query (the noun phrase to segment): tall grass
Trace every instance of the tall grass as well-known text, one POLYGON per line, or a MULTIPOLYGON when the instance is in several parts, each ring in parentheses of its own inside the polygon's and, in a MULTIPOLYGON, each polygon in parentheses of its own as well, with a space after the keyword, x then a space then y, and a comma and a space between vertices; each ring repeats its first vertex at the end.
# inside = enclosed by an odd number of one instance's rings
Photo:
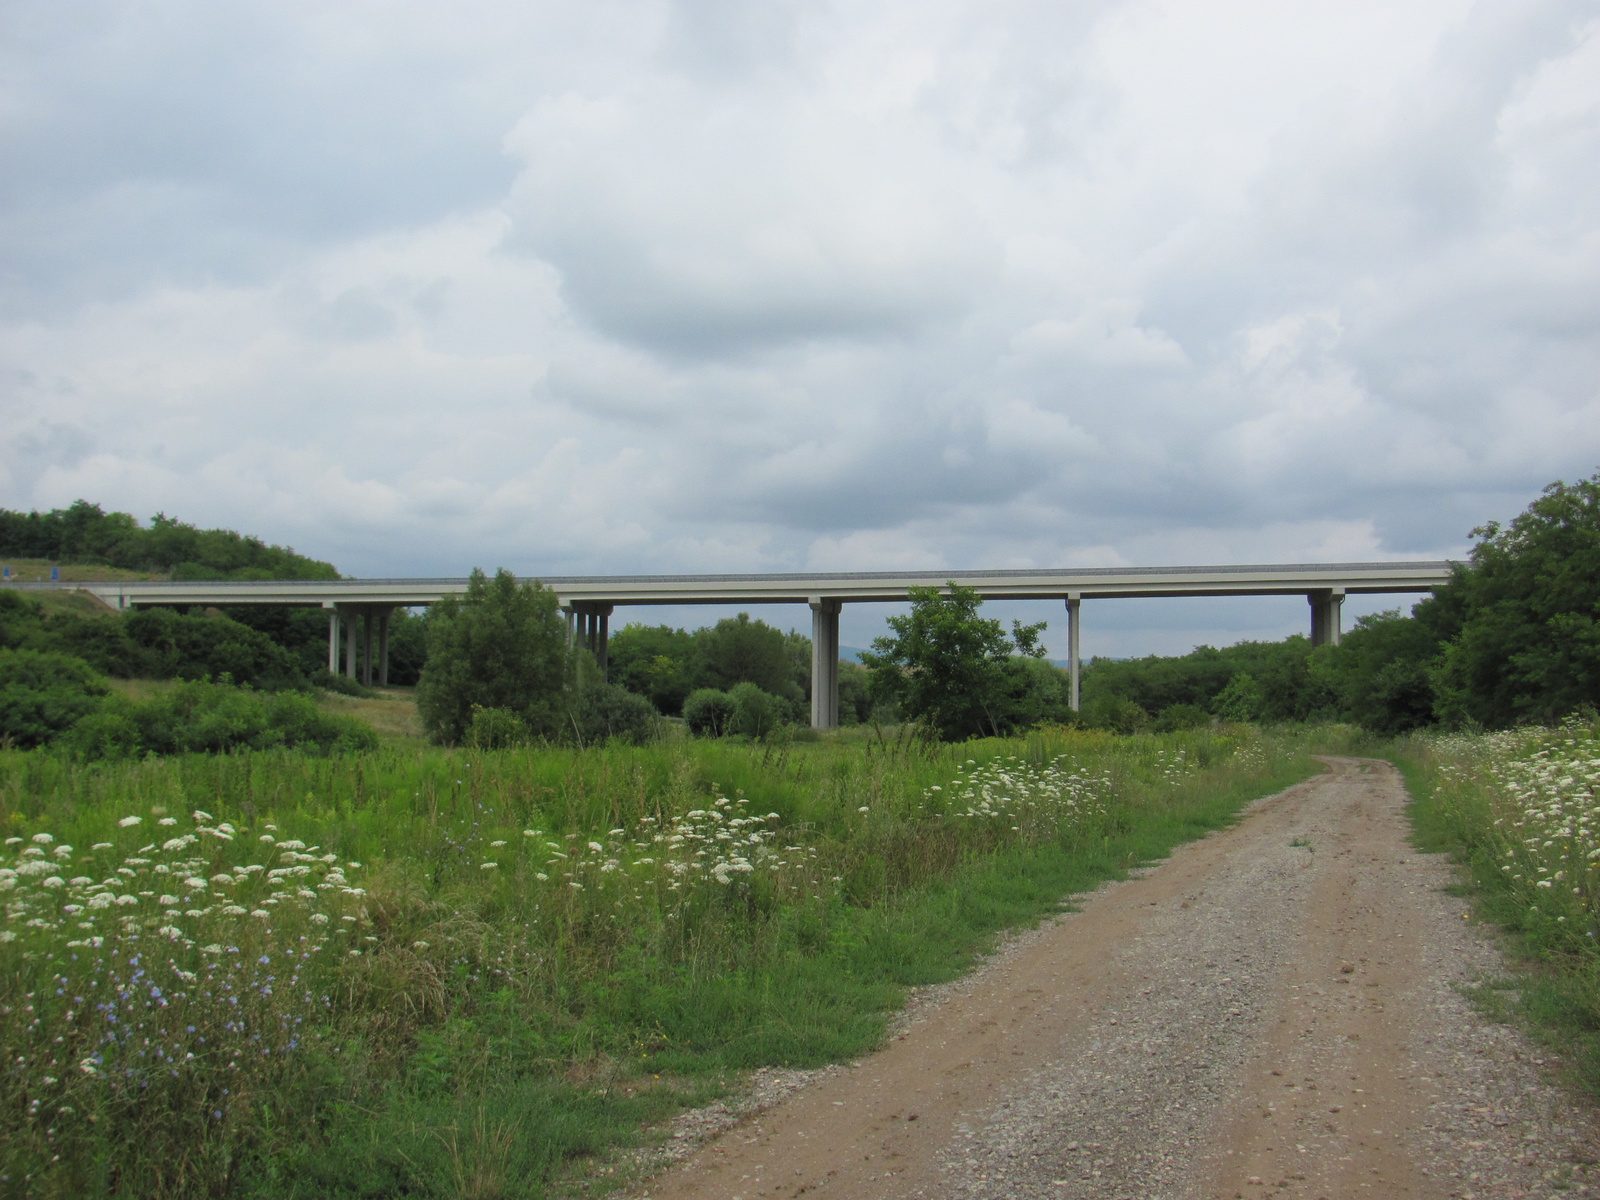
POLYGON ((689 741, 645 747, 487 752, 394 749, 327 759, 273 752, 82 766, 38 753, 0 755, 0 890, 8 909, 1 944, 0 1190, 19 1195, 240 1196, 537 1196, 566 1163, 636 1136, 639 1124, 715 1086, 720 1073, 766 1064, 817 1064, 870 1049, 908 986, 951 978, 998 929, 1049 911, 1063 897, 1228 820, 1241 802, 1313 770, 1298 744, 1237 730, 1125 738, 1063 730, 951 747, 879 740, 764 745, 689 741))
MULTIPOLYGON (((1490 734, 1416 735, 1398 744, 1398 760, 1414 798, 1413 821, 1421 848, 1451 852, 1469 871, 1473 901, 1480 916, 1509 933, 1514 962, 1515 1006, 1536 1033, 1564 1052, 1576 1082, 1592 1094, 1600 1095, 1600 728, 1574 720, 1558 729, 1525 728, 1490 734)), ((1479 995, 1491 1007, 1502 1011, 1510 1007, 1492 986, 1479 995)))

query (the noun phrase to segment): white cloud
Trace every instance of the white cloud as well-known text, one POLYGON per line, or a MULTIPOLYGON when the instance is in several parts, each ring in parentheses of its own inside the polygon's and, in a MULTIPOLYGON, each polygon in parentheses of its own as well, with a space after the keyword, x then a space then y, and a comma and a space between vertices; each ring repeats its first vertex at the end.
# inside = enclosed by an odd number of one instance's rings
POLYGON ((1595 3, 1042 3, 739 4, 721 0, 582 5, 471 3, 450 11, 288 3, 269 10, 70 8, 23 0, 0 17, 0 261, 0 505, 50 507, 76 498, 245 528, 368 574, 457 572, 502 562, 531 572, 1065 565, 1408 556, 1459 552, 1471 525, 1515 512, 1549 479, 1590 474, 1600 462, 1600 21, 1595 3))

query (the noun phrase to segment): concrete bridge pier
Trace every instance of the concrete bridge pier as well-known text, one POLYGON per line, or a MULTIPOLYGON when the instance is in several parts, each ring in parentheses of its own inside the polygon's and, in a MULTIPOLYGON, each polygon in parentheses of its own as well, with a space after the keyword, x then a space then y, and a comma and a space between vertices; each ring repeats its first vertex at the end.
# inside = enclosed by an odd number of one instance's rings
POLYGON ((822 730, 839 727, 838 685, 839 681, 839 620, 841 602, 835 598, 810 597, 809 602, 813 615, 813 652, 811 698, 812 727, 822 730))
POLYGON ((1081 679, 1080 656, 1081 593, 1069 592, 1065 600, 1068 618, 1069 705, 1070 709, 1075 712, 1080 711, 1080 683, 1081 679))
POLYGON ((1345 597, 1345 588, 1328 588, 1308 592, 1307 597, 1311 610, 1311 645, 1340 645, 1342 604, 1345 597))
POLYGON ((571 605, 567 616, 569 635, 569 644, 575 644, 590 651, 596 662, 603 681, 608 675, 609 616, 614 612, 614 605, 600 602, 578 602, 571 605))
POLYGON ((364 686, 372 686, 375 679, 380 686, 387 686, 389 674, 389 632, 393 605, 360 605, 334 604, 329 606, 329 649, 328 670, 330 674, 341 674, 340 648, 341 634, 344 645, 342 673, 353 681, 359 677, 364 686))

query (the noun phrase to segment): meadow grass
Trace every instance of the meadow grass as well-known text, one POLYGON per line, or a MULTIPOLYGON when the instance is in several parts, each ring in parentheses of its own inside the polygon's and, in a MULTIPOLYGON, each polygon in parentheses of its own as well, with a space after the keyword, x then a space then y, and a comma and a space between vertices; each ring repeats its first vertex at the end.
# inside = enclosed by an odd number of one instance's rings
POLYGON ((1473 915, 1505 932, 1511 976, 1482 983, 1474 996, 1492 1016, 1516 1019, 1559 1054, 1573 1083, 1591 1096, 1600 1096, 1600 799, 1600 728, 1575 720, 1557 729, 1525 728, 1490 734, 1418 734, 1396 743, 1395 756, 1413 799, 1411 811, 1415 842, 1420 850, 1450 853, 1464 868, 1463 896, 1473 915))
POLYGON ((1125 738, 1063 729, 947 747, 862 733, 815 742, 672 741, 651 746, 473 752, 403 746, 327 759, 271 752, 81 766, 40 752, 0 754, 0 892, 8 906, 0 944, 0 1006, 6 1067, 0 1079, 0 1191, 35 1196, 536 1196, 683 1104, 701 1102, 751 1067, 836 1062, 872 1048, 909 987, 953 978, 1001 931, 1230 820, 1242 804, 1314 772, 1305 738, 1263 736, 1244 728, 1125 738))

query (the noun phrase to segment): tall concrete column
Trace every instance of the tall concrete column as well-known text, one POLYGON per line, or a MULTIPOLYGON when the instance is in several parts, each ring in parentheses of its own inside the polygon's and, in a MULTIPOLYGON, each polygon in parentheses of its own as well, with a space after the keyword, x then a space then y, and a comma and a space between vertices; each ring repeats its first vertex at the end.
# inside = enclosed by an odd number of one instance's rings
POLYGON ((329 605, 329 618, 328 673, 332 675, 338 674, 339 664, 339 642, 340 620, 337 606, 329 605))
POLYGON ((363 648, 361 678, 364 686, 370 687, 374 679, 374 614, 371 608, 366 608, 362 615, 362 636, 363 648))
POLYGON ((1345 589, 1341 588, 1315 590, 1308 593, 1307 597, 1311 610, 1311 644, 1315 646, 1340 644, 1342 604, 1345 596, 1345 589))
POLYGON ((566 642, 569 652, 575 645, 575 615, 571 606, 563 609, 565 619, 566 631, 566 642))
POLYGON ((809 602, 813 615, 813 652, 811 696, 812 726, 818 729, 832 729, 838 727, 839 628, 840 600, 813 596, 809 602))
POLYGON ((1080 687, 1081 677, 1080 654, 1081 597, 1080 593, 1069 593, 1065 600, 1068 617, 1069 704, 1070 709, 1075 712, 1080 711, 1080 687))
POLYGON ((353 680, 357 677, 357 611, 352 607, 347 610, 344 621, 345 629, 345 676, 353 680))
POLYGON ((392 609, 384 608, 380 616, 380 643, 379 660, 380 664, 379 679, 380 686, 387 687, 389 682, 389 638, 392 609))
POLYGON ((602 681, 607 680, 608 658, 609 617, 614 610, 614 606, 607 604, 596 606, 597 627, 595 637, 595 655, 602 681))

